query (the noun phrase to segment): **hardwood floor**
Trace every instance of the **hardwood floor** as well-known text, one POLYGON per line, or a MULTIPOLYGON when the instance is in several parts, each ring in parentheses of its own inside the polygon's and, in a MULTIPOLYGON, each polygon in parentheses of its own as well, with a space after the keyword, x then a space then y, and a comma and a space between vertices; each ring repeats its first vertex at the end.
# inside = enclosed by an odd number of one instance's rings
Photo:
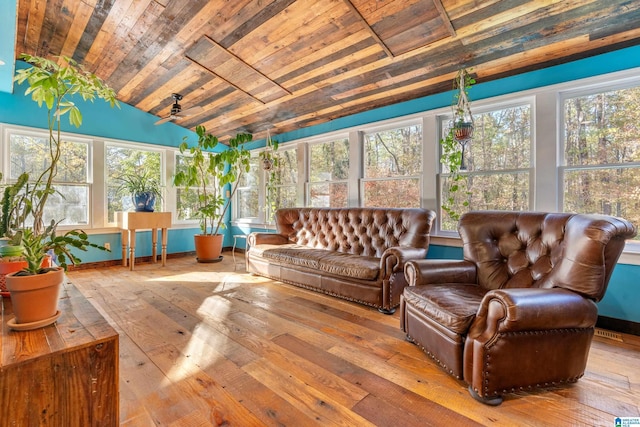
POLYGON ((329 425, 360 426, 494 425, 499 426, 613 426, 615 417, 640 417, 640 337, 623 335, 624 342, 595 337, 585 376, 575 385, 537 392, 506 395, 503 405, 495 408, 476 403, 468 394, 465 385, 442 371, 415 346, 405 340, 396 314, 388 317, 364 306, 246 274, 242 254, 236 254, 235 270, 230 252, 225 254, 222 263, 198 265, 192 257, 170 259, 164 269, 160 264, 140 263, 133 272, 121 266, 68 272, 69 278, 99 310, 120 334, 120 418, 122 426, 325 426, 329 425))

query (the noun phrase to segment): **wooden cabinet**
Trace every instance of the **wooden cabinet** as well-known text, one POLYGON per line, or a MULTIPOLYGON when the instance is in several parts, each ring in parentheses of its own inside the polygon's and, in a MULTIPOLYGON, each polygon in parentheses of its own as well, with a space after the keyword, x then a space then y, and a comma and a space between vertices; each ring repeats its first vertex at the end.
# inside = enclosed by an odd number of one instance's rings
POLYGON ((161 258, 163 268, 166 264, 168 230, 171 226, 171 212, 116 212, 116 218, 117 226, 121 229, 122 245, 122 265, 127 266, 127 244, 129 247, 129 252, 128 257, 130 270, 134 269, 135 259, 136 229, 151 229, 152 245, 152 262, 157 263, 157 229, 161 229, 161 258))
POLYGON ((6 324, 13 316, 10 298, 2 298, 2 341, 0 345, 0 426, 117 426, 119 421, 118 350, 119 342, 117 333, 83 295, 71 284, 64 284, 59 304, 60 317, 56 323, 46 327, 29 331, 13 331, 6 324))

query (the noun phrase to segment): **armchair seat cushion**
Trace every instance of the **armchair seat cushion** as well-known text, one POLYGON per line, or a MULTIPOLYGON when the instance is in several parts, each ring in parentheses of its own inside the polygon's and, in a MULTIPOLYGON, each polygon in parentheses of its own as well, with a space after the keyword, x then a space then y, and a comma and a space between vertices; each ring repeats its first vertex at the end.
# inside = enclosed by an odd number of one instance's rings
POLYGON ((380 270, 380 262, 379 258, 345 253, 322 249, 310 248, 306 246, 295 244, 287 244, 285 245, 262 245, 257 250, 260 256, 273 262, 315 269, 337 276, 341 276, 364 280, 377 280, 380 270))
POLYGON ((444 283, 431 285, 406 287, 403 294, 405 303, 420 311, 427 317, 457 334, 465 334, 473 321, 483 298, 487 290, 475 284, 444 283))

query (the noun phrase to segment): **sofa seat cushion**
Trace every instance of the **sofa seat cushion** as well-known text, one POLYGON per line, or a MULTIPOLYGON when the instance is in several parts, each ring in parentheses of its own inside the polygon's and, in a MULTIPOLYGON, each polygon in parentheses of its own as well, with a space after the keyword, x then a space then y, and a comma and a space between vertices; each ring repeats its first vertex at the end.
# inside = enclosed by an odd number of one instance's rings
POLYGON ((251 252, 273 262, 314 269, 334 275, 372 281, 378 278, 380 270, 380 258, 356 255, 321 249, 317 249, 295 244, 277 245, 262 244, 250 248, 251 252))
POLYGON ((405 287, 403 296, 407 304, 424 313, 424 315, 452 331, 461 335, 465 335, 474 319, 483 297, 489 291, 474 284, 450 284, 447 283, 405 287))

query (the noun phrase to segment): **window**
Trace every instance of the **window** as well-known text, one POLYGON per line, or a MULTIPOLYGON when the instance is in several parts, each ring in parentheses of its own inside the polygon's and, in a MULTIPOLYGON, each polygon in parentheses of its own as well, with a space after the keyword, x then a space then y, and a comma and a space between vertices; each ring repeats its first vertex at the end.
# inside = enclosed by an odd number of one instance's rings
POLYGON ((309 205, 313 207, 346 207, 348 198, 349 150, 349 140, 345 138, 338 140, 310 145, 309 150, 309 205))
POLYGON ((250 168, 249 172, 245 172, 241 175, 236 194, 236 201, 235 205, 236 213, 236 218, 251 219, 257 219, 260 213, 259 200, 259 179, 261 171, 261 163, 259 157, 252 157, 250 160, 250 168))
MULTIPOLYGON (((525 104, 486 112, 474 115, 475 128, 472 140, 464 146, 461 172, 463 179, 458 182, 460 188, 453 195, 454 201, 453 208, 456 213, 461 214, 470 210, 488 210, 492 209, 511 210, 526 210, 530 208, 530 176, 532 139, 531 134, 531 105, 525 104)), ((440 180, 440 200, 446 200, 449 196, 448 170, 442 165, 440 180)), ((457 223, 447 213, 441 210, 440 217, 440 228, 446 231, 456 231, 457 223)), ((447 131, 447 117, 441 117, 441 125, 443 138, 447 131)))
POLYGON ((272 168, 272 177, 267 196, 268 201, 267 204, 270 208, 266 215, 267 221, 273 216, 273 208, 295 207, 297 203, 297 187, 298 179, 297 150, 293 148, 285 150, 281 148, 274 154, 278 159, 277 165, 272 168))
MULTIPOLYGON (((158 150, 152 150, 135 147, 131 145, 107 144, 105 148, 105 166, 107 197, 107 217, 109 223, 115 223, 115 212, 133 210, 134 206, 130 195, 122 194, 117 190, 121 184, 118 178, 124 175, 138 173, 142 170, 147 171, 160 182, 165 182, 162 180, 163 160, 162 153, 158 150)), ((161 203, 156 202, 156 210, 161 210, 161 203)))
POLYGON ((362 181, 361 193, 363 198, 362 203, 364 207, 420 207, 421 199, 422 153, 422 126, 417 124, 404 127, 372 133, 365 133, 364 138, 364 177, 362 181))
POLYGON ((563 189, 562 208, 566 212, 597 213, 622 217, 640 226, 640 107, 640 86, 628 88, 622 88, 576 96, 566 97, 563 102, 564 124, 563 146, 564 164, 561 168, 563 189))
MULTIPOLYGON (((177 222, 194 222, 198 221, 197 213, 198 211, 198 189, 192 188, 187 189, 183 187, 176 187, 176 202, 177 222)), ((180 172, 190 160, 189 156, 182 155, 176 152, 175 157, 175 173, 180 172)), ((214 187, 214 183, 212 183, 211 192, 217 191, 214 187)))
MULTIPOLYGON (((60 146, 62 153, 58 165, 58 170, 54 180, 54 188, 57 192, 49 196, 44 213, 44 221, 48 223, 52 220, 59 221, 61 226, 85 226, 89 224, 89 211, 91 166, 91 147, 90 142, 64 136, 60 146)), ((9 145, 9 156, 10 162, 8 180, 14 182, 24 172, 28 173, 32 182, 49 166, 49 137, 47 133, 8 129, 7 134, 9 145)))

